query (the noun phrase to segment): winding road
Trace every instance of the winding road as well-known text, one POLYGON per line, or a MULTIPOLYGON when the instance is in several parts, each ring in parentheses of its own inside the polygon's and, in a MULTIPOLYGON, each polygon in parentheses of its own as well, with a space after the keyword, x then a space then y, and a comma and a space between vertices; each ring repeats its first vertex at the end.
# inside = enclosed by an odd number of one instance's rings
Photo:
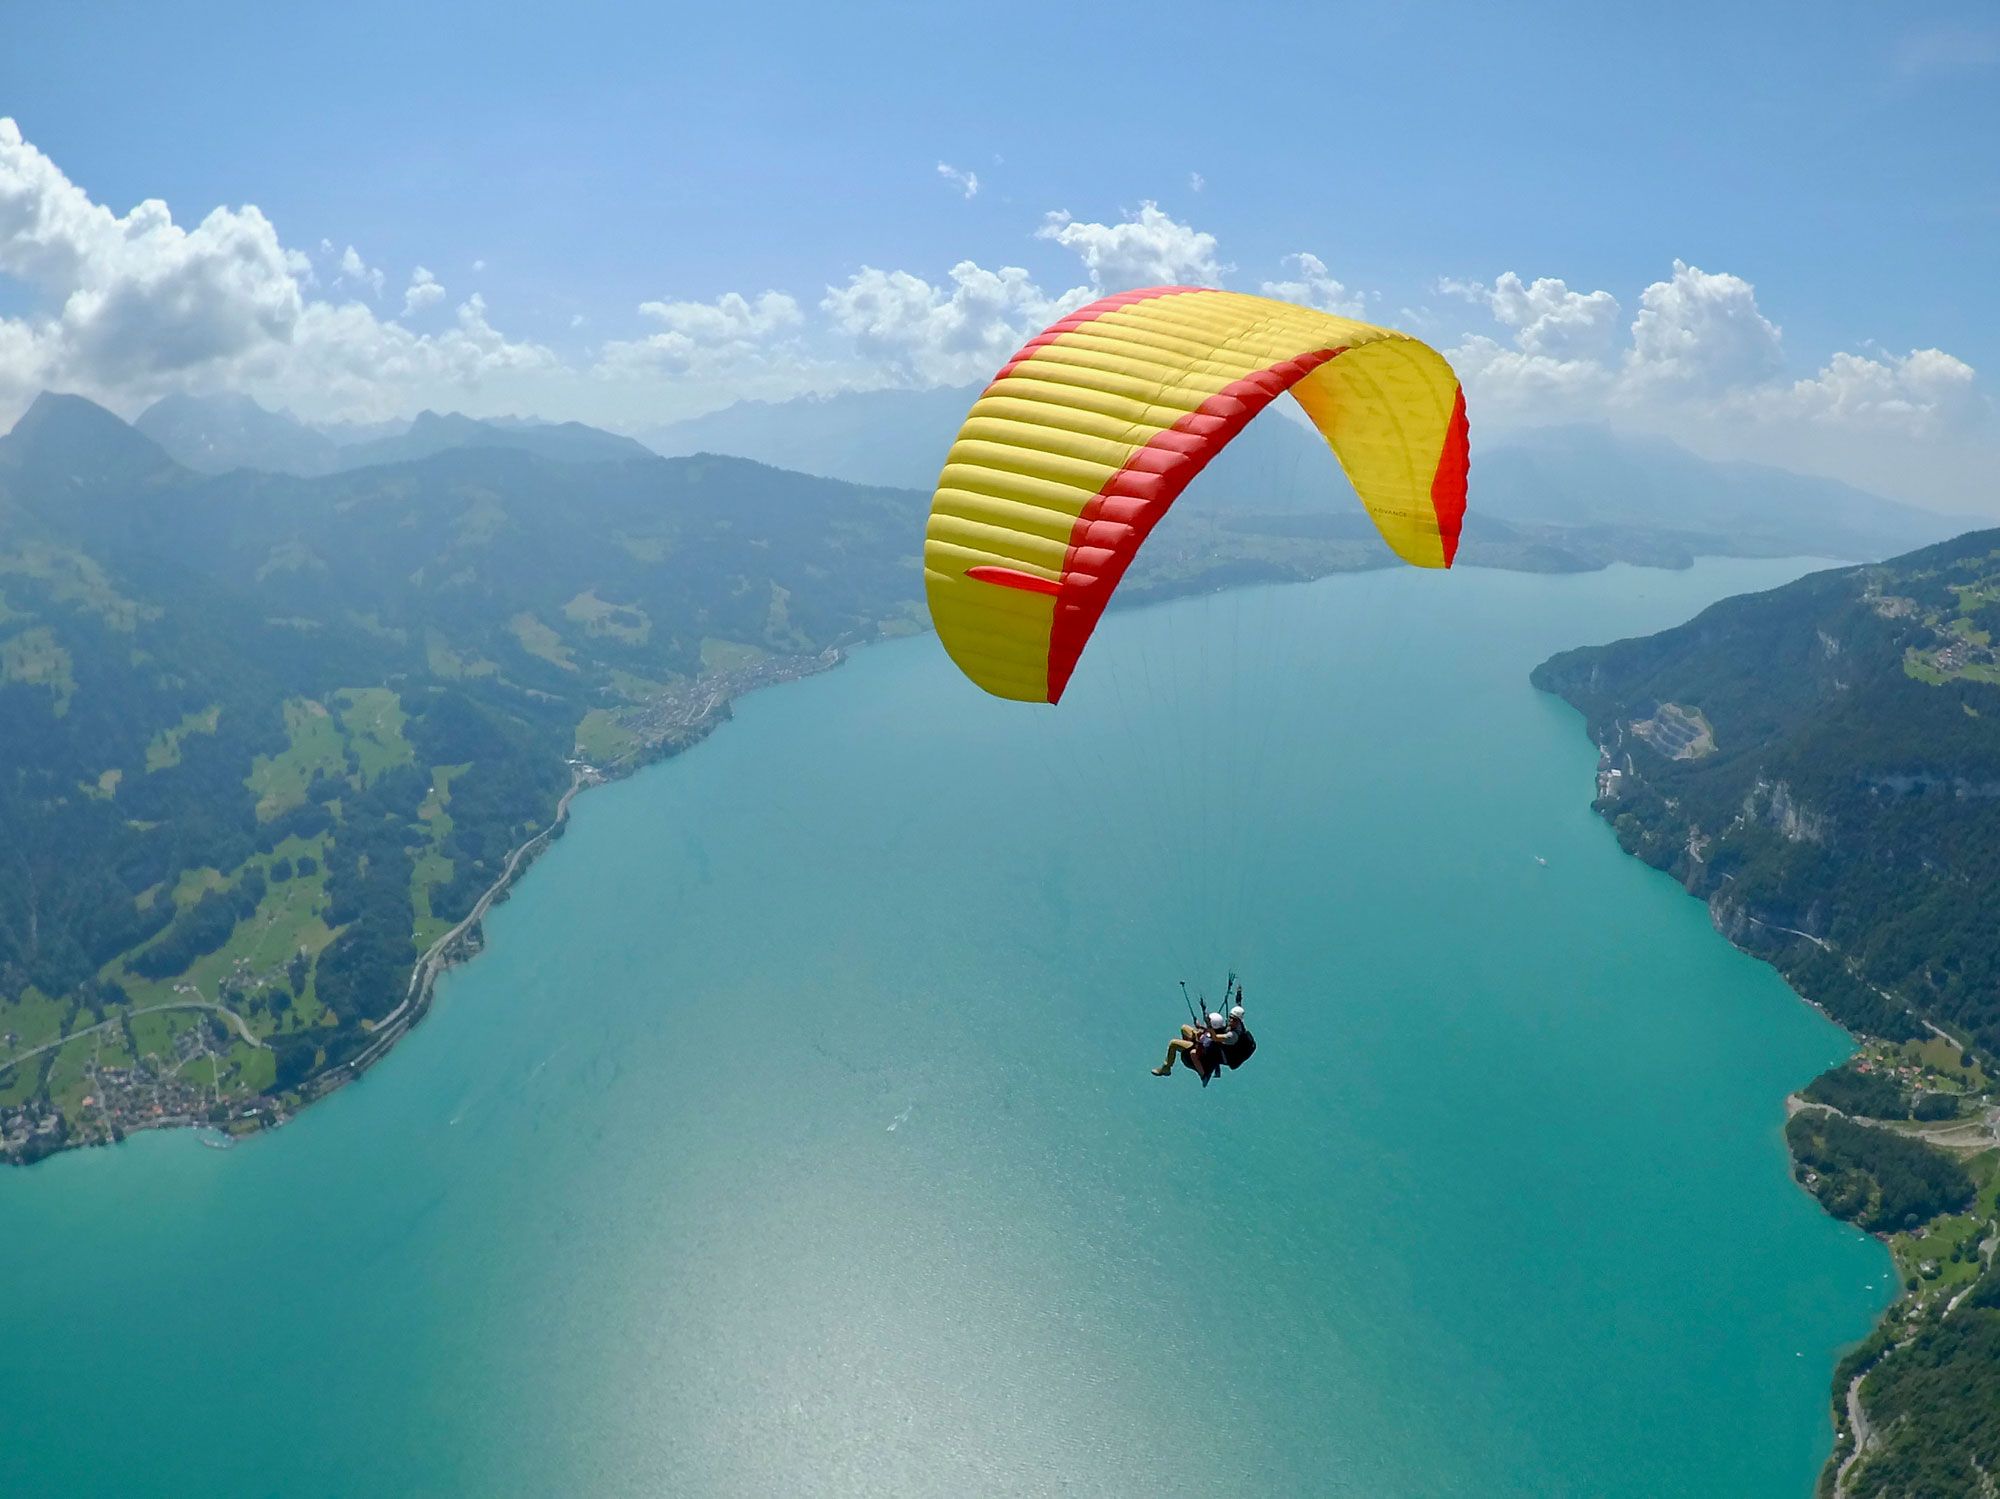
POLYGON ((454 945, 482 920, 498 897, 510 887, 523 862, 565 824, 573 798, 595 779, 580 772, 574 774, 570 786, 560 799, 551 825, 513 850, 499 877, 480 897, 466 917, 432 943, 416 963, 403 1002, 376 1023, 370 1045, 346 1065, 357 1074, 378 1057, 414 1019, 428 997, 434 981, 447 965, 454 945))
POLYGON ((38 1054, 57 1049, 85 1036, 121 1025, 128 1018, 161 1011, 188 1009, 210 1010, 223 1016, 233 1025, 245 1043, 263 1049, 266 1044, 256 1036, 242 1017, 226 1007, 213 1002, 189 1000, 164 1003, 132 1009, 117 1017, 77 1030, 57 1039, 0 1059, 0 1068, 10 1067, 38 1054))
POLYGON ((1846 1394, 1846 1407, 1851 1431, 1854 1437, 1854 1449, 1841 1463, 1836 1471, 1834 1490, 1836 1496, 1845 1495, 1850 1468, 1864 1457, 1873 1443, 1873 1433, 1868 1423, 1860 1395, 1860 1387, 1866 1375, 1865 1371, 1850 1382, 1846 1394))

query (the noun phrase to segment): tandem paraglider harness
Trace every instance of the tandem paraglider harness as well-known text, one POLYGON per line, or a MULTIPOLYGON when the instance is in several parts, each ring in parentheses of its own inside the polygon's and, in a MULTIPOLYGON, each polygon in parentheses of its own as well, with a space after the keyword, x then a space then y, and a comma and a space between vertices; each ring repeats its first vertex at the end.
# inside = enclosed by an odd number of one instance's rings
MULTIPOLYGON (((1192 1050, 1183 1054, 1185 1061, 1197 1074, 1203 1088, 1224 1069, 1235 1070, 1254 1053, 1256 1042, 1250 1031, 1239 1023, 1235 1028, 1239 1039, 1235 1045, 1225 1046, 1218 1034, 1206 1024, 1203 1011, 1198 1011, 1183 979, 1181 985, 1195 1031, 1192 1050)), ((1235 975, 1231 973, 1225 993, 1225 1014, 1230 1002, 1230 995, 1235 992, 1235 975)))

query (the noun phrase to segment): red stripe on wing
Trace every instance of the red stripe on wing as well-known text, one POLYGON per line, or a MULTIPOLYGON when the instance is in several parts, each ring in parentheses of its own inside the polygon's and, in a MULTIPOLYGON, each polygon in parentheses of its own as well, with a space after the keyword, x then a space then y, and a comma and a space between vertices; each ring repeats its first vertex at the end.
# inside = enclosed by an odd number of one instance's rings
POLYGON ((1018 590, 1056 596, 1062 590, 1059 582, 1014 569, 995 565, 979 565, 967 569, 965 575, 972 579, 1018 590))
POLYGON ((1277 396, 1345 349, 1315 350, 1234 381, 1140 448, 1083 508, 1073 528, 1052 623, 1048 664, 1048 701, 1058 702, 1093 630, 1138 548, 1175 500, 1212 457, 1277 396))

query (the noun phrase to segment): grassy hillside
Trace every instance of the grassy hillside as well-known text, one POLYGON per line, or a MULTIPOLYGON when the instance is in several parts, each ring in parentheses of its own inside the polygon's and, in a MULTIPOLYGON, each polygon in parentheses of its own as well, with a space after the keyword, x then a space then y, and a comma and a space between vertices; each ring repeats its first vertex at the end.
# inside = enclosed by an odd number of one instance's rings
POLYGON ((580 759, 628 758, 700 731, 729 692, 917 619, 921 497, 824 481, 730 459, 549 462, 510 448, 478 447, 311 480, 240 471, 209 479, 189 473, 111 415, 80 401, 45 399, 0 447, 0 827, 0 1152, 18 1159, 166 1119, 227 1118, 285 1103, 368 1046, 373 1028, 402 1002, 418 951, 468 913, 514 849, 548 825, 580 759))

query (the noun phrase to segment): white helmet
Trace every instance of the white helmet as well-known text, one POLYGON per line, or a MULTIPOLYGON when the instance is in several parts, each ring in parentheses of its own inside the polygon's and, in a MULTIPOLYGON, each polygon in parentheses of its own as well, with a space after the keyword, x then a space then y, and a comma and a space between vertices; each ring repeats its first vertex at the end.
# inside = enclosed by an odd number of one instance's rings
POLYGON ((1230 1009, 1230 1016, 1234 1019, 1241 1020, 1244 1015, 1244 1007, 1240 1003, 1230 1009))
POLYGON ((1218 1012, 1211 1011, 1207 1017, 1208 1024, 1211 1029, 1220 1029, 1224 1027, 1224 1017, 1218 1012))

